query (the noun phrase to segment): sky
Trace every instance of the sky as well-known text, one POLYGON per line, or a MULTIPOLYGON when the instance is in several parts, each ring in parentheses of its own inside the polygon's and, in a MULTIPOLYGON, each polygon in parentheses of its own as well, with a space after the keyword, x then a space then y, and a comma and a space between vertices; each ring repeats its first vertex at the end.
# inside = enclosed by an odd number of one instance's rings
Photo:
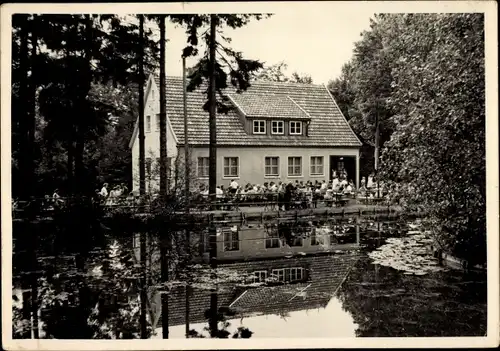
MULTIPOLYGON (((243 28, 225 30, 224 34, 232 38, 231 47, 242 52, 245 58, 258 59, 266 65, 272 65, 284 61, 288 66, 286 74, 290 75, 294 72, 311 75, 314 84, 325 84, 339 76, 343 64, 349 61, 353 54, 354 43, 360 39, 360 33, 369 28, 369 19, 374 16, 373 12, 363 11, 362 7, 353 7, 332 11, 322 11, 321 7, 312 7, 308 9, 281 11, 266 19, 251 22, 243 28)), ((184 30, 167 21, 167 69, 167 75, 182 76, 181 52, 186 44, 186 35, 184 30)), ((192 59, 187 61, 188 67, 194 64, 197 60, 192 59)))

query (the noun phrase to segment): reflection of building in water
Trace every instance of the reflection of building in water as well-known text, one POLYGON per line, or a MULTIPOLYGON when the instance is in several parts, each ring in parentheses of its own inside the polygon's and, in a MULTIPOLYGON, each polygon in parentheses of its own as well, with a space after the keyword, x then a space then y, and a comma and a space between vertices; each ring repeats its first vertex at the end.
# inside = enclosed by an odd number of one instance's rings
MULTIPOLYGON (((218 293, 218 299, 219 307, 227 307, 239 317, 274 314, 283 315, 295 311, 325 308, 358 258, 357 253, 345 251, 337 254, 328 253, 287 258, 253 260, 244 262, 223 263, 219 265, 219 269, 233 272, 246 277, 245 284, 222 284, 218 293)), ((179 287, 170 292, 169 299, 169 325, 174 326, 186 323, 186 297, 184 287, 179 287)), ((191 323, 206 322, 205 312, 210 308, 210 291, 194 288, 189 303, 190 307, 189 318, 191 323)), ((158 308, 161 301, 158 294, 153 302, 158 308)), ((161 325, 161 319, 157 326, 161 325)))
MULTIPOLYGON (((243 281, 219 284, 218 297, 219 307, 227 307, 243 316, 251 314, 277 314, 323 307, 329 302, 357 256, 348 253, 359 248, 359 226, 352 220, 345 221, 288 223, 247 226, 226 226, 217 229, 217 257, 219 274, 219 278, 225 274, 239 277, 243 281)), ((190 300, 190 323, 207 321, 204 313, 210 306, 210 292, 207 288, 201 289, 195 285, 190 300)), ((185 288, 179 287, 169 293, 169 325, 177 325, 185 323, 185 288)), ((191 233, 193 253, 197 253, 192 262, 208 263, 209 241, 208 230, 191 233)), ((159 313, 161 303, 160 294, 156 293, 151 304, 152 310, 159 313)), ((134 241, 136 257, 139 258, 139 241, 137 236, 134 241)), ((205 273, 193 272, 196 277, 205 273)))
MULTIPOLYGON (((222 261, 249 260, 265 258, 333 252, 340 250, 350 250, 359 248, 359 226, 352 224, 326 224, 319 226, 313 226, 309 224, 300 225, 288 224, 275 224, 241 228, 237 226, 217 228, 217 260, 222 261)), ((200 246, 203 253, 204 260, 208 262, 209 242, 208 231, 201 234, 201 242, 200 246)))
MULTIPOLYGON (((217 261, 229 261, 252 260, 266 258, 288 257, 290 256, 332 252, 355 249, 359 248, 360 240, 359 225, 353 221, 341 223, 318 223, 314 225, 310 222, 300 223, 290 223, 237 226, 229 226, 217 228, 217 261)), ((191 232, 193 260, 193 261, 207 263, 209 258, 209 235, 208 230, 197 232, 191 232)), ((136 258, 139 262, 139 233, 134 238, 133 246, 136 258)))

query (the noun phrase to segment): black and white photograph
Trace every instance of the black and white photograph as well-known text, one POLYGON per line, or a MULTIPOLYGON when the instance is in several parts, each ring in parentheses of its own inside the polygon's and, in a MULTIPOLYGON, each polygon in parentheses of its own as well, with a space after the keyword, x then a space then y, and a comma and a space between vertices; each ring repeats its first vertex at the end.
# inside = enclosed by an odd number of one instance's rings
POLYGON ((2 341, 5 349, 72 349, 279 348, 351 346, 374 346, 390 337, 385 347, 426 345, 499 346, 498 115, 497 5, 494 1, 358 2, 281 2, 98 4, 9 4, 1 6, 2 146, 2 341))

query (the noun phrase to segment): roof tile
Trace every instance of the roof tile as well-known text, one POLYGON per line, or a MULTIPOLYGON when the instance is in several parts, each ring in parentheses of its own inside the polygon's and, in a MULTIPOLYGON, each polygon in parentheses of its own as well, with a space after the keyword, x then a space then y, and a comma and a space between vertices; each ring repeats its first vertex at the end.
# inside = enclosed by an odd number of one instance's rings
MULTIPOLYGON (((278 118, 287 119, 294 118, 301 119, 310 118, 308 137, 266 135, 258 136, 246 133, 235 108, 226 114, 217 114, 217 144, 223 146, 277 146, 358 147, 362 144, 352 130, 325 86, 308 84, 255 81, 244 93, 238 93, 231 87, 226 89, 224 93, 231 97, 243 110, 250 117, 278 118)), ((189 139, 190 145, 209 145, 209 115, 203 108, 206 98, 205 87, 201 87, 195 91, 187 93, 189 139)), ((177 77, 167 77, 166 84, 166 92, 167 114, 180 144, 184 144, 183 89, 182 79, 177 77)), ((155 79, 157 86, 159 81, 155 79)))

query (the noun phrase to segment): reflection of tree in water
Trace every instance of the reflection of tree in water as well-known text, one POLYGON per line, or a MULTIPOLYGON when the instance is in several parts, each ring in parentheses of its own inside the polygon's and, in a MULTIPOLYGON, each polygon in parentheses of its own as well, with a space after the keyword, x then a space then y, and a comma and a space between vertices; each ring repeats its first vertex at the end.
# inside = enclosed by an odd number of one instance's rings
POLYGON ((430 274, 426 276, 417 276, 405 275, 387 267, 372 265, 367 258, 360 260, 350 274, 337 294, 343 305, 343 309, 350 313, 358 327, 355 335, 365 337, 398 337, 445 336, 482 336, 486 331, 486 278, 478 274, 457 272, 440 273, 430 274))

